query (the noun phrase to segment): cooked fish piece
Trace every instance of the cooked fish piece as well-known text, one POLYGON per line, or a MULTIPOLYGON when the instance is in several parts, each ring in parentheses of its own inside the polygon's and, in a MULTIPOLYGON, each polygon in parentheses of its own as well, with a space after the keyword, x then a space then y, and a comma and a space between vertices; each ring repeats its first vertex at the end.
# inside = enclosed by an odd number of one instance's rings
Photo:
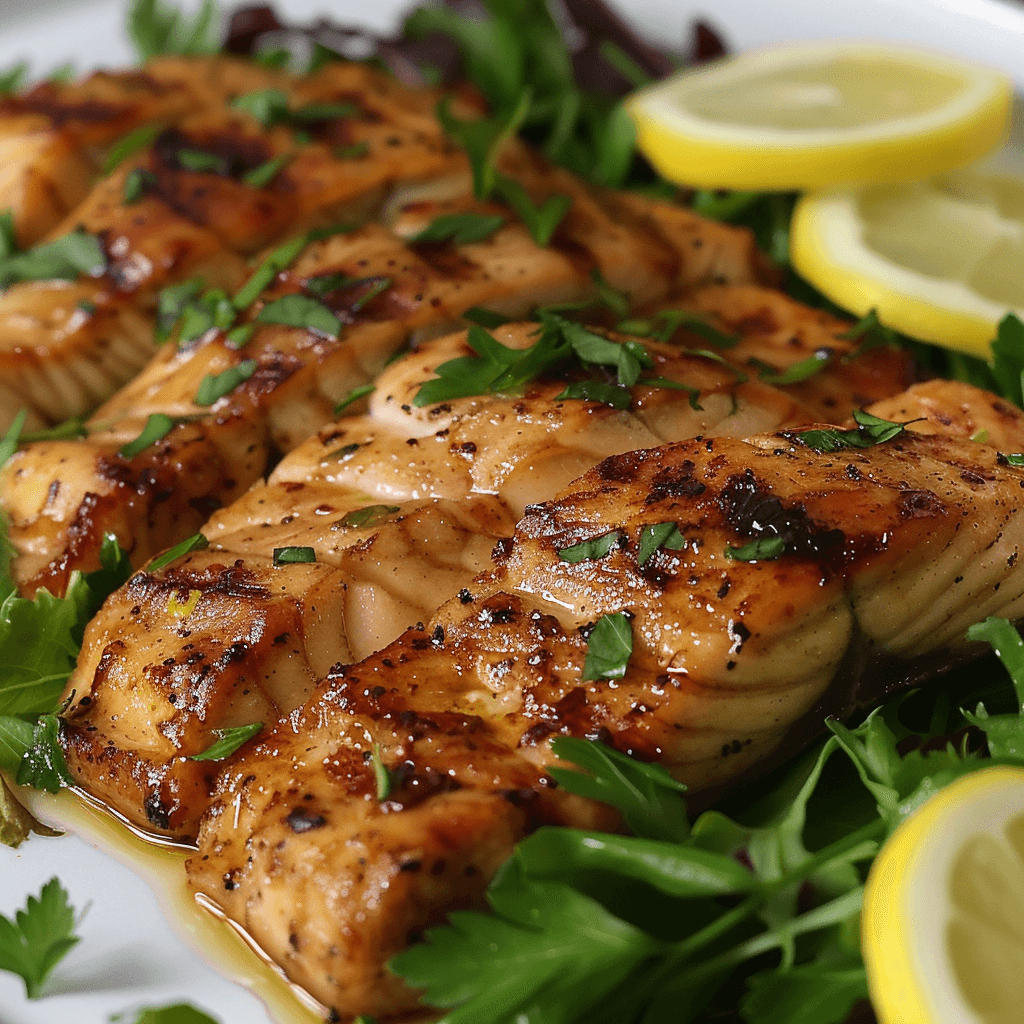
MULTIPOLYGON (((339 323, 338 332, 257 324, 255 336, 240 350, 222 333, 211 333, 180 349, 166 347, 140 376, 93 415, 90 436, 59 449, 61 463, 46 442, 24 448, 0 471, 0 504, 8 513, 16 552, 15 575, 22 589, 31 593, 41 586, 61 591, 71 570, 95 565, 104 532, 115 532, 138 566, 154 553, 188 536, 215 510, 264 475, 279 451, 288 451, 331 418, 332 407, 354 387, 372 379, 392 353, 411 341, 451 327, 474 305, 521 317, 539 303, 568 302, 595 295, 598 285, 590 271, 597 266, 614 288, 633 285, 646 296, 699 285, 709 264, 688 265, 686 251, 667 259, 671 244, 646 225, 637 224, 629 244, 611 244, 597 227, 610 225, 610 216, 581 185, 561 236, 543 249, 512 216, 488 239, 462 245, 400 242, 411 233, 402 213, 395 217, 394 232, 375 225, 315 242, 263 294, 247 315, 258 317, 268 302, 297 295, 339 323), (174 487, 178 444, 193 442, 197 431, 209 433, 219 473, 174 487), (133 461, 117 455, 153 414, 190 418, 133 461), (254 375, 207 411, 194 402, 202 378, 233 372, 246 366, 254 375), (249 423, 245 447, 229 452, 215 438, 230 423, 238 431, 241 420, 249 423), (196 490, 219 478, 208 494, 196 490)), ((747 249, 748 233, 713 231, 716 247, 726 254, 730 236, 739 250, 747 249)), ((759 269, 736 258, 734 270, 741 280, 750 280, 759 269)), ((495 205, 463 199, 462 207, 493 213, 495 205)), ((408 216, 416 223, 424 214, 422 202, 408 216)), ((626 228, 615 227, 612 238, 619 241, 626 228)))
POLYGON ((19 242, 24 248, 42 239, 85 198, 110 145, 130 132, 151 122, 169 122, 196 108, 221 104, 230 96, 280 84, 284 77, 250 62, 227 57, 186 58, 162 57, 149 62, 144 69, 124 72, 95 72, 77 83, 43 81, 24 93, 0 98, 0 191, 4 205, 12 210, 19 242))
POLYGON ((191 884, 336 1017, 397 1014, 412 1009, 417 997, 385 970, 388 959, 450 910, 481 898, 487 875, 520 838, 542 821, 589 827, 596 811, 551 789, 546 776, 552 735, 601 737, 621 750, 659 761, 696 791, 734 778, 821 726, 824 713, 848 713, 884 675, 916 679, 922 664, 940 651, 946 661, 966 653, 965 629, 987 615, 1024 615, 1024 572, 1020 567, 1022 470, 1006 465, 994 448, 953 437, 907 433, 872 448, 818 453, 798 429, 741 438, 705 438, 611 457, 550 501, 530 508, 494 568, 427 622, 361 663, 332 668, 308 704, 225 768, 188 868, 191 884), (587 659, 599 619, 625 615, 633 650, 620 678, 588 678, 587 659), (604 555, 566 561, 562 552, 613 532, 619 537, 604 555), (642 547, 645 530, 672 522, 682 536, 650 552, 642 547), (375 758, 394 774, 392 791, 381 799, 374 783, 375 758), (748 544, 774 540, 785 550, 750 559, 748 544))
MULTIPOLYGON (((775 389, 756 383, 738 383, 729 367, 669 345, 651 345, 654 374, 698 389, 701 408, 693 408, 685 393, 638 384, 632 389, 633 408, 622 412, 600 402, 559 399, 565 380, 543 380, 529 384, 520 398, 487 394, 417 409, 411 399, 439 365, 469 352, 465 333, 435 339, 382 373, 367 416, 345 419, 308 440, 281 463, 266 485, 257 485, 203 527, 213 550, 175 566, 172 577, 157 573, 145 631, 124 630, 151 576, 143 572, 108 602, 86 633, 82 655, 67 687, 81 698, 68 715, 65 744, 70 767, 81 784, 138 826, 179 836, 193 836, 209 795, 193 780, 210 776, 184 760, 210 743, 213 731, 236 723, 237 708, 213 703, 215 694, 231 694, 234 663, 217 659, 222 643, 218 622, 205 603, 210 558, 243 577, 251 554, 259 568, 279 549, 311 548, 319 564, 336 568, 336 632, 349 653, 330 660, 358 660, 395 639, 406 626, 425 619, 489 565, 492 548, 511 534, 526 505, 552 494, 609 453, 623 452, 698 433, 742 435, 760 427, 805 422, 808 413, 775 389), (158 668, 166 654, 144 639, 153 633, 187 633, 193 658, 171 675, 158 668), (142 675, 161 692, 160 700, 145 698, 149 719, 124 709, 139 704, 133 679, 142 675), (181 594, 173 609, 165 608, 169 578, 181 594), (178 604, 195 593, 194 615, 181 613, 178 604), (129 750, 121 734, 126 727, 133 733, 129 750), (190 709, 206 709, 198 722, 190 709)), ((244 614, 246 589, 234 588, 239 620, 261 621, 279 595, 287 614, 296 601, 317 604, 300 590, 283 573, 280 594, 255 591, 251 617, 244 614)), ((534 342, 535 324, 519 324, 495 332, 504 345, 524 349, 534 342)), ((199 459, 183 484, 185 498, 225 469, 215 463, 203 479, 199 459)), ((277 654, 302 661, 292 679, 315 678, 304 649, 285 646, 277 654)), ((287 702, 277 692, 265 703, 291 711, 307 694, 296 691, 287 702)))

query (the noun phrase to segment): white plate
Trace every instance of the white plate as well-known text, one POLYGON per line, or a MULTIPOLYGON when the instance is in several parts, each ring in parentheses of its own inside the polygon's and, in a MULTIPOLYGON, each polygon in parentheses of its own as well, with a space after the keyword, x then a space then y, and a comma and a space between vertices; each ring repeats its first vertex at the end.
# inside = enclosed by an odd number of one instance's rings
MULTIPOLYGON (((0 848, 0 912, 10 915, 51 876, 58 874, 77 908, 90 907, 79 929, 82 940, 53 974, 42 1000, 27 1002, 19 979, 0 971, 0 1024, 104 1024, 112 1014, 141 1006, 191 1001, 227 1024, 271 1024, 271 1013, 282 1024, 313 1019, 302 1011, 289 1012, 290 996, 268 981, 268 972, 247 954, 217 952, 236 980, 228 980, 205 963, 194 947, 219 947, 218 929, 204 926, 198 914, 187 912, 181 892, 159 904, 145 882, 110 856, 110 828, 90 826, 88 813, 56 809, 75 818, 75 829, 88 838, 32 839, 16 852, 0 848), (241 985, 257 990, 258 999, 241 985)), ((1024 7, 1000 0, 866 0, 837 4, 811 0, 717 0, 713 5, 695 0, 621 0, 620 7, 653 34, 678 45, 692 17, 706 17, 736 49, 795 39, 834 37, 886 38, 951 51, 1004 69, 1024 91, 1024 7)), ((118 0, 0 0, 0 69, 26 58, 38 75, 71 60, 81 69, 129 62, 133 56, 123 30, 123 4, 118 0)), ((401 0, 378 0, 372 5, 343 0, 330 7, 333 18, 385 29, 407 5, 401 0)), ((290 0, 279 5, 291 19, 304 19, 325 9, 324 0, 290 0)), ((143 870, 156 872, 162 859, 156 855, 143 870)), ((131 859, 139 853, 118 849, 117 855, 131 859)))

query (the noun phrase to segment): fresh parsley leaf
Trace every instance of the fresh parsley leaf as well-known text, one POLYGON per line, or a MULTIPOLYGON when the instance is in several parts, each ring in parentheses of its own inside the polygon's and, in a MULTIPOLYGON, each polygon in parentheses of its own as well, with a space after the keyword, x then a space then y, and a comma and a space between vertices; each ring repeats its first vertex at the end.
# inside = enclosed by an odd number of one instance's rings
POLYGON ((28 251, 7 256, 0 261, 0 289, 17 282, 40 280, 75 280, 79 275, 100 276, 106 271, 107 258, 99 239, 83 230, 79 229, 53 241, 35 247, 28 251))
POLYGON ((332 150, 332 154, 335 158, 343 160, 359 159, 368 155, 370 148, 368 142, 363 141, 345 146, 337 147, 332 150))
POLYGON ((128 133, 111 146, 103 165, 103 174, 108 175, 125 160, 150 146, 165 128, 161 122, 141 126, 128 133))
POLYGON ((893 439, 903 433, 907 424, 888 421, 875 416, 863 410, 855 410, 853 416, 858 425, 855 429, 848 430, 836 429, 818 429, 795 432, 787 435, 819 453, 828 453, 849 448, 866 449, 893 439))
POLYGON ((60 719, 54 714, 43 714, 37 718, 34 725, 31 744, 23 755, 17 771, 16 780, 20 784, 53 793, 58 792, 61 787, 74 784, 74 780, 69 771, 59 740, 60 719))
POLYGON ((261 309, 256 318, 257 322, 283 325, 310 330, 329 337, 337 337, 341 330, 341 322, 336 315, 322 303, 311 297, 293 293, 269 303, 261 309))
POLYGON ((145 425, 136 439, 123 445, 117 453, 123 458, 132 459, 151 445, 165 437, 173 429, 177 422, 174 418, 162 413, 154 413, 149 416, 145 425))
POLYGON ((181 557, 194 551, 207 549, 209 545, 208 539, 200 532, 166 550, 148 563, 145 571, 151 573, 155 572, 181 557))
POLYGON ((511 322, 509 318, 499 313, 479 307, 473 307, 462 313, 462 317, 474 324, 489 330, 503 326, 511 322))
POLYGON ((251 339, 255 331, 255 327, 250 324, 236 327, 229 329, 225 335, 225 341, 228 346, 233 349, 238 350, 244 347, 251 339))
POLYGON ((262 731, 264 725, 261 721, 242 726, 224 729, 216 729, 212 732, 219 738, 201 753, 189 756, 189 760, 198 761, 222 761, 237 751, 242 745, 262 731))
POLYGON ((111 1017, 110 1021, 119 1024, 218 1024, 218 1020, 189 1004, 179 1003, 163 1007, 148 1007, 135 1011, 130 1023, 125 1014, 118 1014, 111 1017))
POLYGON ((321 465, 334 460, 346 461, 354 455, 363 445, 356 442, 344 445, 329 452, 320 459, 321 465))
POLYGON ((384 522, 393 514, 400 511, 400 505, 390 505, 378 504, 369 506, 347 513, 340 521, 340 525, 347 527, 374 527, 384 522))
POLYGON ((4 770, 16 775, 26 753, 32 748, 35 728, 34 723, 25 718, 4 714, 0 719, 0 769, 4 770))
POLYGON ((779 536, 764 536, 755 539, 739 547, 727 545, 725 549, 725 556, 734 560, 748 562, 764 560, 773 560, 782 556, 786 549, 786 540, 779 536))
POLYGON ((393 775, 383 761, 380 752, 379 745, 374 744, 371 751, 371 763, 375 779, 377 801, 381 802, 389 798, 393 785, 393 775))
POLYGON ((241 180, 246 184, 254 188, 261 189, 266 188, 278 174, 293 158, 295 154, 287 153, 274 157, 244 174, 241 180))
POLYGON ((668 343, 679 330, 684 330, 697 335, 717 348, 732 348, 740 341, 739 336, 728 334, 717 329, 702 314, 681 310, 663 310, 649 317, 623 320, 617 324, 617 330, 624 333, 653 338, 668 343))
POLYGON ((585 770, 586 774, 563 767, 550 767, 547 772, 564 788, 570 792, 609 804, 620 810, 628 827, 637 837, 681 843, 690 834, 684 799, 680 795, 687 789, 659 765, 642 763, 604 744, 568 737, 556 737, 551 744, 553 752, 561 759, 585 770))
POLYGON ((308 546, 288 546, 280 548, 274 548, 273 553, 273 565, 278 566, 300 563, 315 563, 317 559, 315 549, 308 546))
POLYGON ((268 129, 277 124, 287 122, 289 118, 289 107, 287 95, 281 90, 276 88, 266 88, 235 97, 231 102, 231 106, 248 114, 260 123, 263 128, 268 129))
POLYGON ((1024 466, 1024 454, 1018 453, 1006 453, 1008 454, 999 453, 998 457, 999 461, 1004 461, 1007 466, 1020 467, 1024 466))
POLYGON ((24 85, 28 70, 28 62, 22 61, 0 72, 0 96, 10 95, 20 90, 24 85))
POLYGON ((14 922, 0 914, 0 969, 16 974, 23 979, 27 998, 37 998, 45 981, 55 967, 79 940, 74 934, 76 924, 74 911, 68 900, 68 894, 55 877, 42 887, 38 897, 29 896, 25 908, 16 912, 14 922))
POLYGON ((582 679, 587 680, 622 678, 625 674, 632 653, 633 643, 630 617, 624 611, 605 615, 598 619, 590 631, 588 638, 588 644, 582 679))
POLYGON ((128 174, 125 179, 123 191, 123 197, 125 205, 131 205, 141 200, 157 183, 156 176, 149 170, 142 168, 133 168, 128 174))
POLYGON ((213 329, 226 330, 234 324, 236 316, 235 307, 223 289, 215 288, 208 290, 186 302, 182 308, 178 319, 179 329, 179 345, 184 346, 196 341, 213 329))
POLYGON ((743 1001, 741 1010, 743 1019, 751 1024, 840 1024, 847 1019, 855 1003, 868 997, 866 974, 863 964, 855 963, 850 966, 815 964, 782 971, 770 970, 759 972, 748 981, 749 991, 743 1001))
POLYGON ((258 367, 258 362, 250 358, 218 374, 205 376, 201 381, 194 400, 196 405, 207 407, 211 406, 234 390, 253 375, 258 367))
POLYGON ((21 442, 21 433, 27 417, 27 409, 22 409, 16 415, 0 442, 0 466, 4 465, 13 455, 21 442))
POLYGON ((856 352, 860 353, 876 347, 898 345, 898 337, 895 331, 884 326, 878 318, 877 309, 873 308, 848 330, 837 335, 838 339, 859 341, 856 352))
POLYGON ((0 264, 18 251, 18 244, 13 212, 10 208, 0 211, 0 264))
POLYGON ((834 352, 826 347, 821 347, 810 356, 792 365, 784 370, 779 370, 773 367, 765 365, 760 374, 760 379, 766 383, 773 385, 786 385, 801 382, 822 371, 832 360, 834 352))
POLYGON ((594 379, 571 382, 556 396, 556 400, 571 399, 579 399, 600 402, 619 410, 626 410, 630 408, 632 397, 628 388, 622 385, 612 384, 594 379))
POLYGON ((997 336, 991 346, 992 357, 991 372, 996 381, 1001 394, 1019 406, 1024 406, 1024 323, 1014 313, 1008 313, 1000 322, 997 329, 997 336))
MULTIPOLYGON (((4 780, 0 776, 0 844, 12 848, 17 848, 33 832, 46 836, 58 836, 62 833, 43 825, 24 808, 13 795, 4 780)), ((0 756, 3 750, 3 733, 0 725, 0 756)), ((9 720, 0 718, 0 722, 9 720)))
POLYGON ((356 387, 351 390, 348 395, 334 406, 333 411, 334 416, 338 416, 356 402, 363 398, 368 396, 375 391, 374 385, 368 384, 362 386, 356 387))
POLYGON ((641 532, 638 553, 638 565, 644 566, 659 548, 671 550, 679 550, 685 547, 686 541, 675 522, 669 521, 643 527, 641 532))
POLYGON ((236 309, 240 311, 249 307, 274 280, 280 272, 290 266, 310 241, 312 236, 306 234, 286 242, 270 254, 242 287, 236 293, 232 300, 236 309))
POLYGON ((563 195, 549 196, 539 207, 535 205, 526 191, 519 183, 495 171, 495 189, 521 219, 536 243, 542 247, 547 247, 555 231, 572 206, 573 201, 570 197, 563 195))
POLYGON ((183 148, 177 150, 175 155, 177 163, 185 169, 194 172, 202 173, 206 172, 223 175, 228 172, 228 165, 224 158, 214 153, 193 149, 183 148))
POLYGON ((457 214, 446 214, 436 217, 424 230, 408 239, 413 243, 433 242, 438 243, 450 243, 455 246, 481 241, 489 237, 505 223, 505 218, 499 215, 488 215, 471 212, 457 214))
POLYGON ((162 289, 159 296, 155 333, 156 340, 161 343, 168 339, 175 324, 181 316, 185 308, 197 298, 202 290, 204 282, 199 278, 193 278, 162 289))
POLYGON ((191 17, 162 0, 133 0, 128 10, 127 25, 128 34, 141 62, 161 54, 196 55, 214 53, 220 49, 220 26, 221 16, 215 0, 204 0, 200 10, 191 17))
POLYGON ((558 550, 558 556, 561 561, 575 564, 585 560, 602 558, 618 546, 622 535, 617 531, 611 531, 593 539, 580 542, 562 549, 558 550))

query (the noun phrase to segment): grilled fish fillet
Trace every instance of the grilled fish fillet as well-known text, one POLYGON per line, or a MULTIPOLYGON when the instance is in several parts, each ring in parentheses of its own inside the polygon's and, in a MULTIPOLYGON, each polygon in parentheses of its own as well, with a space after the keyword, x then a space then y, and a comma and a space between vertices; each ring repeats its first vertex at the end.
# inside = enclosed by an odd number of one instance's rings
POLYGON ((849 712, 878 670, 911 676, 922 659, 961 652, 967 626, 987 615, 1024 615, 1024 577, 1020 564, 1022 470, 1007 466, 994 447, 953 437, 909 433, 875 448, 820 454, 803 444, 798 430, 744 437, 696 440, 610 457, 549 502, 530 508, 492 570, 426 623, 359 664, 334 666, 308 703, 224 769, 188 870, 193 885, 335 1015, 390 1015, 413 1008, 416 996, 386 971, 386 959, 453 908, 479 901, 489 876, 521 837, 542 821, 589 827, 595 811, 551 789, 545 778, 551 735, 600 736, 618 748, 662 763, 695 790, 737 777, 831 712, 849 712), (584 681, 587 635, 599 617, 624 612, 629 618, 634 650, 622 679, 584 681), (638 551, 645 526, 676 522, 686 545, 657 551, 641 566, 638 551), (613 530, 622 541, 603 557, 568 563, 558 552, 613 530), (726 551, 765 537, 783 537, 787 551, 775 560, 740 561, 726 551), (370 757, 373 747, 398 781, 387 799, 378 803, 370 757))

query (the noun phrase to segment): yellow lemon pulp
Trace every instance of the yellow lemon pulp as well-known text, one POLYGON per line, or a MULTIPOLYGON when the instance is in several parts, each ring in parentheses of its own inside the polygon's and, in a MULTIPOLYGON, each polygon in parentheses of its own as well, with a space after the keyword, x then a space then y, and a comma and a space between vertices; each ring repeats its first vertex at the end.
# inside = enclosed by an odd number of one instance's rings
POLYGON ((990 767, 956 781, 926 802, 891 837, 874 863, 866 887, 862 925, 862 944, 872 1001, 881 1024, 1019 1024, 1024 1014, 1024 768, 990 767))
POLYGON ((667 180, 699 188, 790 190, 918 178, 973 162, 997 145, 1006 130, 1012 89, 1006 76, 959 60, 879 45, 856 43, 816 43, 754 51, 672 77, 634 95, 628 102, 641 149, 667 180))
POLYGON ((798 272, 839 305, 858 316, 876 308, 883 323, 916 338, 987 358, 998 322, 1009 310, 1024 310, 1024 180, 973 168, 950 172, 922 182, 813 194, 803 197, 794 212, 790 242, 791 259, 798 272))

